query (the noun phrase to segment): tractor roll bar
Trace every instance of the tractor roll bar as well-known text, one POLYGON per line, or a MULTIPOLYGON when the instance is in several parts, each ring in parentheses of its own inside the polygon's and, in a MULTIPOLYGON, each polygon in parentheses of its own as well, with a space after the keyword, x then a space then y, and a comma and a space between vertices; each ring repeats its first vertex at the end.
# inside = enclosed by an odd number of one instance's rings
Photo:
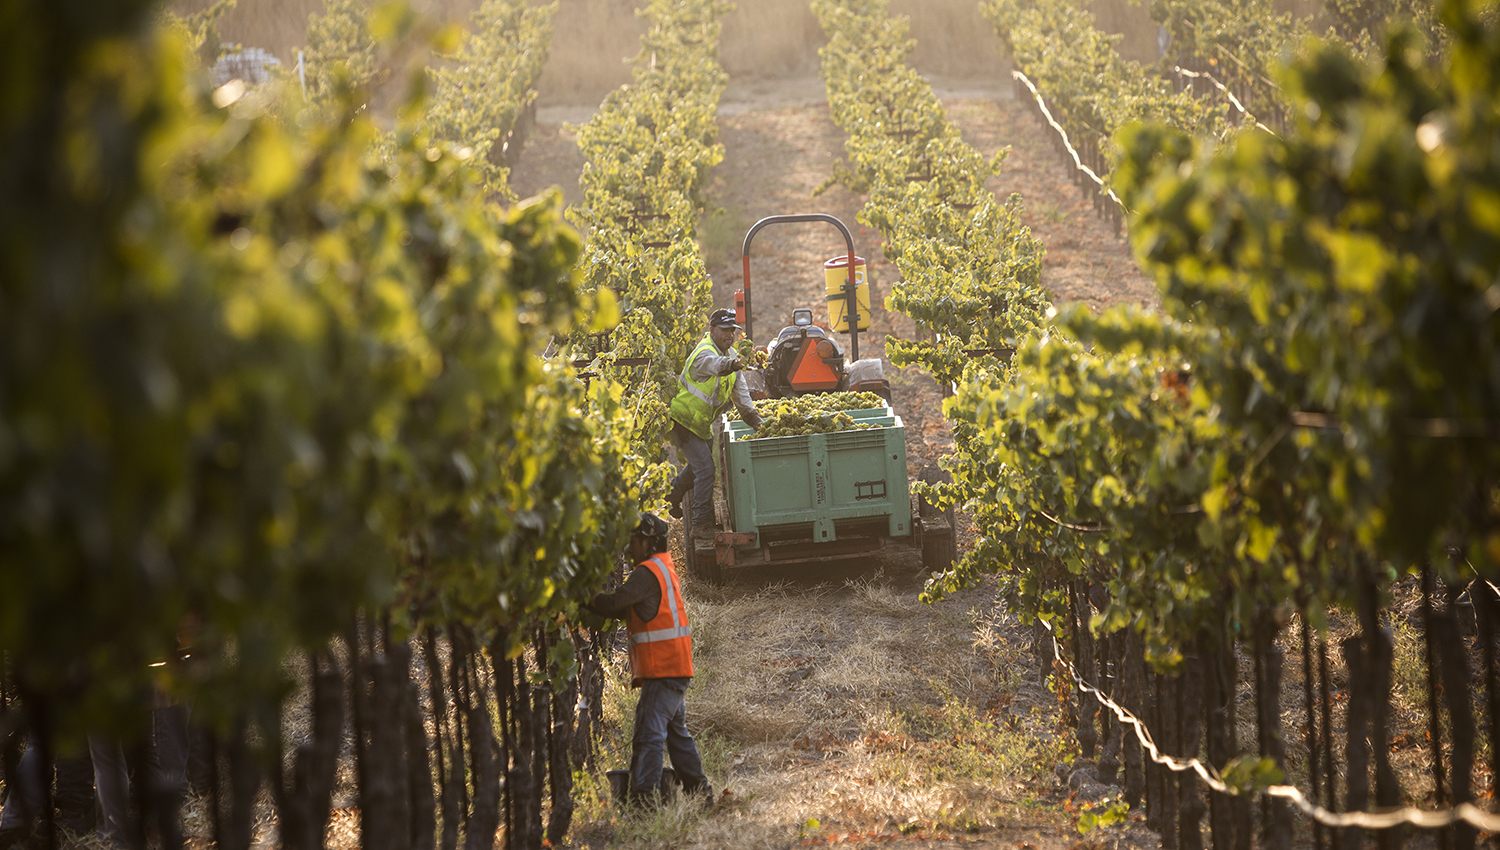
POLYGON ((825 213, 773 215, 763 218, 754 224, 748 232, 743 243, 742 257, 746 336, 752 339, 752 310, 750 260, 750 245, 757 232, 768 225, 804 222, 826 222, 836 226, 846 240, 848 277, 846 311, 851 342, 852 360, 859 360, 858 343, 858 305, 855 281, 854 247, 851 232, 838 218, 825 213))

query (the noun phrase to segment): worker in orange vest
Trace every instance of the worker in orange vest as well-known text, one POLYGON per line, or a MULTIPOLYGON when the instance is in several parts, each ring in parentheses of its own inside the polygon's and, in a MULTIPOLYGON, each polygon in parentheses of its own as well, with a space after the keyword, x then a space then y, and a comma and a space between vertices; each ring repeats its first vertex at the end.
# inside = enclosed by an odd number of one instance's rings
POLYGON ((588 606, 601 615, 626 620, 632 685, 641 691, 636 708, 631 760, 631 800, 638 803, 654 804, 661 783, 664 747, 685 793, 703 793, 709 806, 713 805, 713 788, 704 774, 699 754, 685 723, 685 694, 693 675, 691 632, 680 583, 667 548, 668 524, 654 514, 645 513, 632 533, 627 552, 637 565, 624 584, 614 592, 596 595, 588 606))

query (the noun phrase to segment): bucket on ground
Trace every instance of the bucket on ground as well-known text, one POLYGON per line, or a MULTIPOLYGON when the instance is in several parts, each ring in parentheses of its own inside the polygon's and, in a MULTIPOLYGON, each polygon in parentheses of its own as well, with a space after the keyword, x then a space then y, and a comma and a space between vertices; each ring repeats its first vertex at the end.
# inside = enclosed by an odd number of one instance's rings
MULTIPOLYGON (((629 802, 630 790, 630 771, 626 769, 606 770, 606 776, 610 789, 611 799, 617 804, 623 806, 629 802)), ((670 798, 679 790, 681 784, 677 777, 674 769, 670 766, 663 766, 659 789, 663 798, 670 798)))
POLYGON ((608 770, 605 775, 608 781, 612 799, 615 804, 622 806, 628 802, 630 778, 630 771, 622 769, 608 770))
MULTIPOLYGON (((825 279, 831 331, 848 333, 849 327, 847 314, 848 254, 833 257, 824 263, 825 279)), ((856 329, 862 332, 869 329, 871 317, 869 286, 866 275, 866 260, 856 256, 854 261, 857 313, 856 329)))

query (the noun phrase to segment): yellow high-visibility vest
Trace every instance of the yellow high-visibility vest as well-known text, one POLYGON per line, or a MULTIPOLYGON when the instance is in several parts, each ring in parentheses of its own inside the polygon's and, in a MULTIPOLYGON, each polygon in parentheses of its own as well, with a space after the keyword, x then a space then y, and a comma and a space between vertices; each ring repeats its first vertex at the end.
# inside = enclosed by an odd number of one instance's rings
POLYGON ((735 373, 713 376, 703 381, 694 381, 690 375, 691 365, 706 348, 716 356, 723 356, 708 333, 689 356, 679 376, 679 388, 669 407, 671 418, 704 440, 711 440, 713 418, 730 402, 736 377, 735 373))

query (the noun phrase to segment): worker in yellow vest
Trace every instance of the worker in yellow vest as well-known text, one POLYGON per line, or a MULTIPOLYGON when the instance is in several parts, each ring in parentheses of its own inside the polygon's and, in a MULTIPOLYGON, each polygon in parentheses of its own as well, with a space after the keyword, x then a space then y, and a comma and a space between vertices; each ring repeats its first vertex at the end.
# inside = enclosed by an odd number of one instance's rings
POLYGON ((696 540, 711 539, 715 525, 712 497, 714 472, 712 442, 719 416, 732 404, 739 409, 743 421, 753 429, 759 429, 761 422, 740 372, 746 365, 732 348, 741 329, 733 309, 718 309, 711 314, 707 333, 687 359, 678 380, 678 390, 670 405, 673 437, 688 462, 674 480, 669 500, 671 516, 683 517, 682 499, 691 490, 691 533, 696 540))
POLYGON ((633 531, 628 548, 630 559, 638 565, 623 585, 614 592, 596 595, 587 606, 604 616, 626 620, 632 687, 641 689, 635 714, 630 781, 632 802, 654 804, 661 784, 664 747, 685 793, 704 795, 710 807, 714 798, 693 739, 685 724, 685 694, 693 675, 691 632, 680 584, 668 548, 669 525, 655 514, 645 513, 633 531))

